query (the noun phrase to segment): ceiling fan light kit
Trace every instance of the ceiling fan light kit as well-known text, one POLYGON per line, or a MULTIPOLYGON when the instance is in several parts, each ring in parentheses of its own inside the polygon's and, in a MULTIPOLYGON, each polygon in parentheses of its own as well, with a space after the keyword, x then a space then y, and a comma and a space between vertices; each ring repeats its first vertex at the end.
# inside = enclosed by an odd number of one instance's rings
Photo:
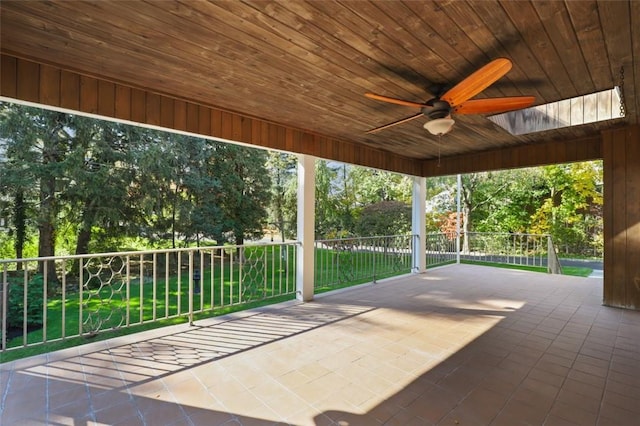
POLYGON ((432 134, 437 136, 439 135, 443 135, 449 132, 452 128, 455 123, 454 119, 448 118, 437 118, 439 119, 434 119, 426 122, 423 127, 432 134))
POLYGON ((504 58, 498 58, 480 68, 452 88, 443 93, 436 93, 435 98, 423 103, 413 102, 370 93, 364 95, 369 98, 380 101, 408 107, 419 108, 420 112, 414 115, 377 127, 366 132, 370 134, 425 116, 431 119, 422 126, 432 134, 437 136, 446 134, 450 131, 455 123, 450 114, 458 114, 463 115, 505 112, 530 107, 536 99, 531 96, 525 96, 478 99, 471 99, 506 74, 512 67, 511 60, 504 58))

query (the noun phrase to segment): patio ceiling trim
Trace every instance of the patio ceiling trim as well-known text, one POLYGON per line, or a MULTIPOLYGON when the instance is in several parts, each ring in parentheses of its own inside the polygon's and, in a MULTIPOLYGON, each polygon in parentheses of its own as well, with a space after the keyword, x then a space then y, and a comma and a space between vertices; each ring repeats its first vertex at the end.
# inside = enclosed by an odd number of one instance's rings
POLYGON ((318 134, 273 123, 253 117, 121 84, 4 54, 0 58, 1 71, 0 95, 4 97, 54 107, 121 120, 249 144, 258 147, 307 155, 416 176, 420 176, 422 172, 422 161, 383 150, 323 136, 318 134))
POLYGON ((553 140, 541 143, 523 145, 507 148, 503 148, 456 156, 424 161, 423 176, 429 177, 497 170, 525 167, 532 167, 545 165, 602 159, 602 136, 598 134, 593 136, 566 140, 553 140))

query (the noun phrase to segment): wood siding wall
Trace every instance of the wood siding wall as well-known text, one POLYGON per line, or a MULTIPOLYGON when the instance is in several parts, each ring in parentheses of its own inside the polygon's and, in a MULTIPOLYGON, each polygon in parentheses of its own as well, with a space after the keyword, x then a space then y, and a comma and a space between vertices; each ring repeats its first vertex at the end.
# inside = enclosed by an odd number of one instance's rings
POLYGON ((623 129, 605 132, 603 136, 604 194, 604 305, 640 309, 640 126, 636 125, 623 129))
POLYGON ((374 148, 334 139, 235 113, 112 82, 106 81, 3 54, 0 59, 1 70, 0 95, 4 97, 139 123, 240 142, 270 149, 281 150, 418 176, 422 171, 421 161, 374 148))

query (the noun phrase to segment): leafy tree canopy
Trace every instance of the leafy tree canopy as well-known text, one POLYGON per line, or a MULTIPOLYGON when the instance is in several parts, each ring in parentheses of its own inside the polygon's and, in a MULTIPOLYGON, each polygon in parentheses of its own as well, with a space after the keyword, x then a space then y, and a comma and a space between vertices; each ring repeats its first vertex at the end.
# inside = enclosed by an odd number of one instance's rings
POLYGON ((411 229, 411 206, 400 201, 381 201, 370 205, 364 208, 356 225, 356 231, 358 235, 367 236, 400 235, 409 233, 411 229))

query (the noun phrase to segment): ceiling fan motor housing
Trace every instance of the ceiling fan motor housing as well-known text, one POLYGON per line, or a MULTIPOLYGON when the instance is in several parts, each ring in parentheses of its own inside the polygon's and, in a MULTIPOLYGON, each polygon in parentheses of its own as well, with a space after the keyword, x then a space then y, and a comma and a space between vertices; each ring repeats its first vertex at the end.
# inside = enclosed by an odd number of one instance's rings
POLYGON ((447 117, 451 114, 451 109, 450 104, 446 101, 439 99, 431 99, 426 103, 430 108, 422 108, 422 113, 431 119, 438 119, 447 117))

